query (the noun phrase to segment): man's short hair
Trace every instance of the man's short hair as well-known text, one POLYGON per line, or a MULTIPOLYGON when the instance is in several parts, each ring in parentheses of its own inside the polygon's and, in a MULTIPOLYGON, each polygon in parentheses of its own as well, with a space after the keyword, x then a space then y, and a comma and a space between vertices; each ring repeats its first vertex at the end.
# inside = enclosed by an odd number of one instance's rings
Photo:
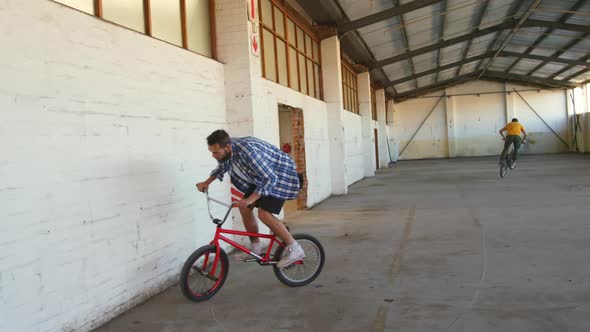
POLYGON ((518 119, 517 118, 513 118, 512 121, 513 122, 518 122, 518 119))
POLYGON ((226 147, 230 142, 230 137, 228 133, 226 131, 222 130, 216 130, 207 137, 207 144, 210 146, 217 144, 222 148, 226 147))

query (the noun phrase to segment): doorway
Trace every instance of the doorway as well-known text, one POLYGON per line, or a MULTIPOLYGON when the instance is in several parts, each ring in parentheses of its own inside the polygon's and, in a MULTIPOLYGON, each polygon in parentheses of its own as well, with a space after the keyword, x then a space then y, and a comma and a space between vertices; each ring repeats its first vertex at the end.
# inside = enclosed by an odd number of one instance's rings
POLYGON ((302 174, 304 180, 302 188, 296 201, 286 201, 284 208, 285 212, 299 210, 303 210, 307 208, 307 191, 308 185, 307 181, 305 151, 305 140, 303 110, 301 109, 279 104, 279 127, 280 147, 282 151, 288 154, 294 161, 297 168, 297 172, 302 174))
POLYGON ((378 133, 378 129, 375 128, 374 131, 375 152, 376 164, 376 165, 375 169, 379 169, 379 164, 380 166, 379 159, 379 152, 378 133))

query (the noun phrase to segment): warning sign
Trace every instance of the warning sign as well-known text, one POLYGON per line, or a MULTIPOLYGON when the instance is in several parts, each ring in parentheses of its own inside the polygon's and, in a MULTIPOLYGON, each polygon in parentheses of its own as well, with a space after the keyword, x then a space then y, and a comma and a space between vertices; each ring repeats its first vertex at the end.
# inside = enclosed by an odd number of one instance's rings
POLYGON ((258 57, 260 53, 260 47, 259 34, 257 33, 252 33, 251 36, 251 43, 250 41, 251 47, 251 51, 253 55, 258 57))

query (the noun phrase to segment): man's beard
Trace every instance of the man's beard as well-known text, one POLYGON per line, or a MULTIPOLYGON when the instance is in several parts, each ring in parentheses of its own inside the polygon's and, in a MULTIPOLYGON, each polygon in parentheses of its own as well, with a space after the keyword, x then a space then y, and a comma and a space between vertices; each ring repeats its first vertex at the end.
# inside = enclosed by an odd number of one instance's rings
POLYGON ((219 160, 219 162, 224 162, 230 159, 231 157, 231 152, 228 152, 224 157, 219 160))

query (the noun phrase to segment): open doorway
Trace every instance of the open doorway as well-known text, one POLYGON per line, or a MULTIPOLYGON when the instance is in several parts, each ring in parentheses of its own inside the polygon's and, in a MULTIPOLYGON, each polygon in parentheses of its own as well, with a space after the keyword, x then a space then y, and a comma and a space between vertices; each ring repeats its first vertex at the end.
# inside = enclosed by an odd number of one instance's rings
POLYGON ((378 129, 375 128, 374 131, 374 137, 375 151, 376 165, 375 169, 379 169, 380 162, 379 161, 379 150, 378 133, 378 129))
POLYGON ((280 147, 283 152, 289 154, 294 161, 297 167, 297 172, 303 175, 304 182, 301 191, 297 200, 287 201, 284 207, 285 212, 299 210, 303 210, 307 208, 307 183, 306 168, 305 151, 303 110, 285 105, 279 105, 279 125, 280 147))

